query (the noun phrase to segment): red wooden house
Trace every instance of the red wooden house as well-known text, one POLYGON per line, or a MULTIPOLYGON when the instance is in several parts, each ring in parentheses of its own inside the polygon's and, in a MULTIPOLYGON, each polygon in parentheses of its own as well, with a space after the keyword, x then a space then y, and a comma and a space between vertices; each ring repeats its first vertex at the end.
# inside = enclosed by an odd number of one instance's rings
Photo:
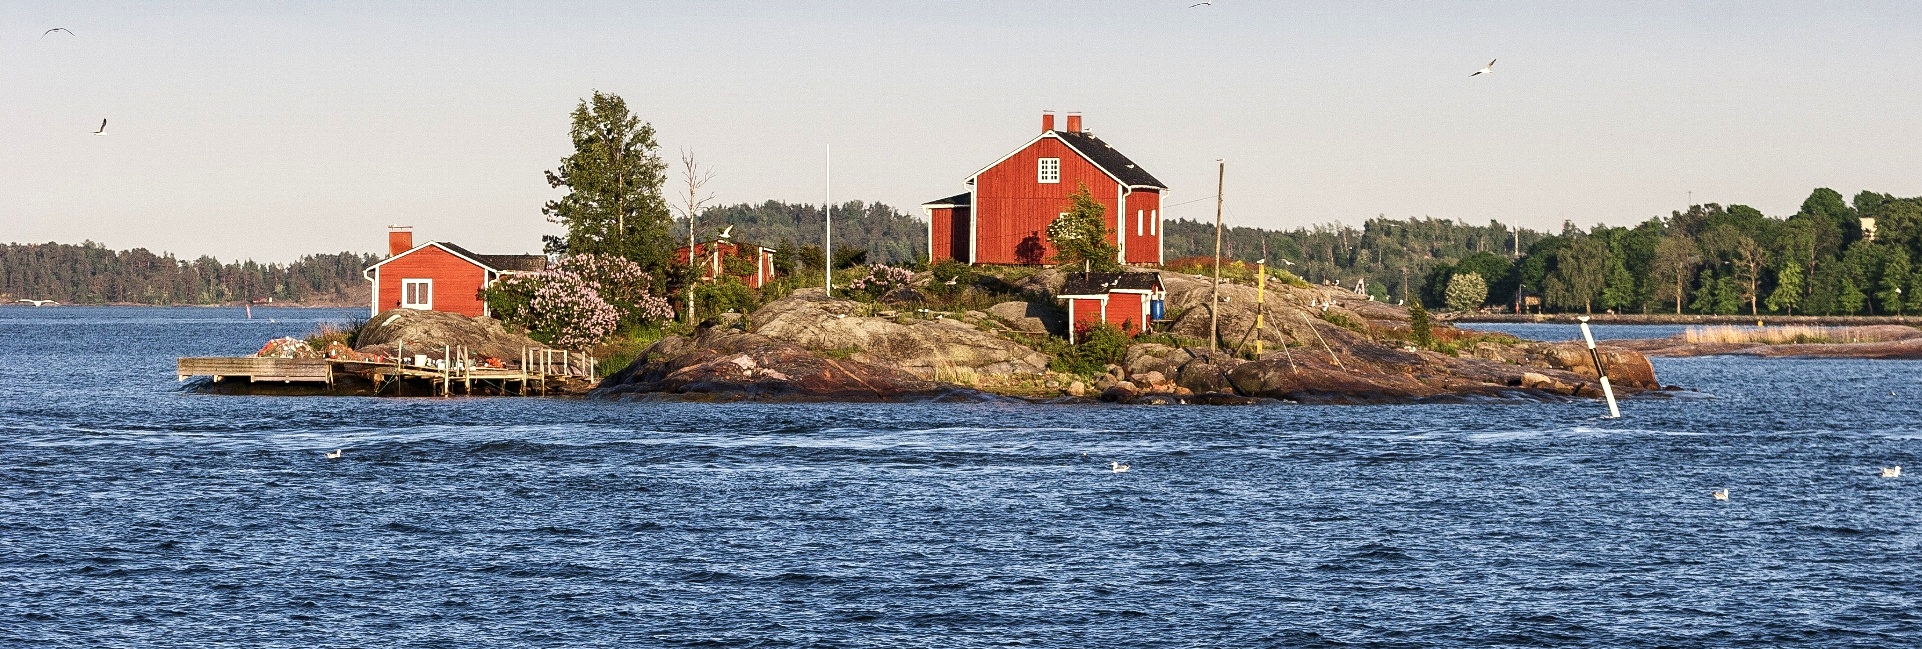
POLYGON ((1144 332, 1160 315, 1160 303, 1165 300, 1165 292, 1159 274, 1154 272, 1071 273, 1055 298, 1067 302, 1070 343, 1077 342, 1078 333, 1103 323, 1110 324, 1130 334, 1144 332))
POLYGON ((1124 155, 1085 129, 1080 114, 1068 113, 1064 130, 1056 130, 1054 114, 1044 111, 1040 135, 966 179, 970 191, 922 205, 929 218, 930 260, 952 259, 972 263, 1036 265, 1049 262, 1055 254, 1045 235, 1048 224, 1068 210, 1070 196, 1085 184, 1094 199, 1106 208, 1111 241, 1120 248, 1119 261, 1125 264, 1159 264, 1164 261, 1159 212, 1168 188, 1124 155))
POLYGON ((396 308, 445 311, 475 317, 490 315, 480 291, 506 275, 539 272, 546 266, 547 258, 541 255, 479 255, 447 242, 428 242, 417 246, 413 244, 411 228, 396 227, 389 230, 389 257, 365 269, 362 275, 372 283, 370 315, 396 308))
MULTIPOLYGON (((695 254, 700 261, 701 279, 710 281, 723 275, 726 258, 739 258, 748 260, 753 264, 754 272, 737 277, 747 286, 758 289, 775 278, 774 261, 775 250, 766 247, 736 242, 723 238, 718 238, 712 241, 700 244, 695 254)), ((690 247, 677 248, 676 259, 678 263, 688 264, 690 247)))

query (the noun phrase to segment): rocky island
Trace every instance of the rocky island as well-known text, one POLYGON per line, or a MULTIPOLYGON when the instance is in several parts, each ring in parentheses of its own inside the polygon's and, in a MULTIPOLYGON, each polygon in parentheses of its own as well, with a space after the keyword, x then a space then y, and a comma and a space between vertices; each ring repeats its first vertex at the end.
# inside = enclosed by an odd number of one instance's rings
MULTIPOLYGON (((1510 336, 1435 325, 1422 337, 1410 309, 1373 301, 1340 287, 1273 283, 1260 304, 1254 286, 1226 282, 1220 287, 1219 344, 1210 352, 1209 278, 1163 271, 1168 319, 1156 330, 1126 341, 1093 373, 1065 369, 1062 356, 1086 353, 1062 340, 1068 325, 1053 299, 1071 273, 1052 268, 1009 281, 985 275, 964 289, 1012 299, 956 315, 913 308, 934 279, 923 272, 910 287, 868 302, 828 297, 820 288, 802 289, 750 312, 710 320, 689 336, 667 336, 644 351, 628 366, 606 377, 590 398, 819 401, 876 401, 1017 398, 1035 401, 1100 399, 1107 402, 1237 404, 1276 401, 1312 403, 1371 403, 1461 400, 1480 398, 1557 399, 1601 396, 1598 377, 1586 349, 1575 343, 1526 342, 1510 336), (1266 342, 1261 354, 1253 353, 1256 339, 1266 342)), ((1646 357, 1632 349, 1604 346, 1600 352, 1614 386, 1624 395, 1661 388, 1646 357)))

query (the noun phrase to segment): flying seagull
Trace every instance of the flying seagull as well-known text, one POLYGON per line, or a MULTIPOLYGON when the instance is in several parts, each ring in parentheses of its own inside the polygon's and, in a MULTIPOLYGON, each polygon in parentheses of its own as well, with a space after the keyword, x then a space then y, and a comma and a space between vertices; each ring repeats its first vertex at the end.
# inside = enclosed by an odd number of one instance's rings
POLYGON ((41 38, 44 39, 48 35, 55 32, 65 32, 71 35, 76 35, 69 30, 65 28, 54 28, 48 30, 44 32, 41 38))
POLYGON ((1471 74, 1470 77, 1478 75, 1492 73, 1492 68, 1496 61, 1497 60, 1491 60, 1489 64, 1483 68, 1471 74))
POLYGON ((58 301, 50 300, 18 299, 17 302, 24 303, 29 303, 36 307, 39 307, 49 305, 59 305, 58 301))
POLYGON ((1203 1, 1189 6, 1189 8, 1193 8, 1201 6, 1211 6, 1213 2, 1207 1, 1203 1))
POLYGON ((1902 474, 1902 467, 1898 466, 1892 467, 1880 467, 1880 477, 1885 478, 1899 478, 1902 474))
POLYGON ((107 119, 103 118, 102 122, 98 130, 92 134, 98 136, 104 136, 106 133, 107 119))
POLYGON ((729 225, 720 232, 719 238, 724 239, 729 239, 731 236, 731 232, 733 225, 729 225))

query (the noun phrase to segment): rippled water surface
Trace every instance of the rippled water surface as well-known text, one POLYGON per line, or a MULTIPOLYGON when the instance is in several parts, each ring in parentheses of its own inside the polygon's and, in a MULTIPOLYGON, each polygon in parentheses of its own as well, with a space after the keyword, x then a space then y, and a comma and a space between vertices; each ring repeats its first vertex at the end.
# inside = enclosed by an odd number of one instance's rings
POLYGON ((177 392, 171 366, 176 355, 237 354, 355 312, 257 309, 251 322, 235 309, 0 308, 0 315, 0 637, 5 644, 41 646, 1032 646, 1915 646, 1922 634, 1921 474, 1880 480, 1877 466, 1922 466, 1917 362, 1701 358, 1654 361, 1661 379, 1697 392, 1626 401, 1622 420, 1602 420, 1600 403, 1362 406, 1170 407, 954 405, 723 405, 604 403, 571 400, 215 397, 177 392))

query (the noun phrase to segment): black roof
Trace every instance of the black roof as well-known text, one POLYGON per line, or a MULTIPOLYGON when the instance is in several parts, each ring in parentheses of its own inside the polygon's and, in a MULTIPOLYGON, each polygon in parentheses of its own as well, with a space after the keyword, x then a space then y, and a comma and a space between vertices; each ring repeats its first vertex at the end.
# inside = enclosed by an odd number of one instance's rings
POLYGON ((924 203, 923 206, 947 205, 960 206, 970 206, 972 193, 963 193, 957 195, 924 203))
POLYGON ((547 264, 547 258, 543 255, 485 255, 477 254, 452 243, 442 241, 437 243, 457 253, 486 265, 496 271, 526 271, 531 272, 543 270, 547 264))
POLYGON ((1110 145, 1090 133, 1055 131, 1054 134, 1097 165, 1116 177, 1125 185, 1136 186, 1148 186, 1165 189, 1167 186, 1137 165, 1110 145))
POLYGON ((1160 275, 1155 272, 1118 272, 1090 273, 1074 272, 1069 274, 1058 295, 1102 295, 1114 290, 1152 290, 1160 286, 1160 275))

